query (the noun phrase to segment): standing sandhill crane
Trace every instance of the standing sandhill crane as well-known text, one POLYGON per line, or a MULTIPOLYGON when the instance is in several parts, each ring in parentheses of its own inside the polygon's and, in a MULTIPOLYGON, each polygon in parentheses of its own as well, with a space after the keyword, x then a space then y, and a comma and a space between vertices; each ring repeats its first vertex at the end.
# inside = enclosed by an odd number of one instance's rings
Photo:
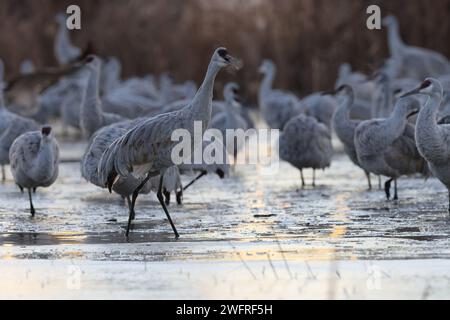
POLYGON ((449 167, 450 155, 449 145, 450 137, 450 125, 446 124, 438 125, 436 120, 439 108, 443 98, 443 89, 439 80, 432 78, 426 78, 419 87, 403 95, 406 96, 417 94, 424 95, 428 97, 427 101, 420 111, 417 120, 415 131, 415 136, 419 152, 426 160, 432 174, 436 177, 447 187, 449 194, 449 206, 448 210, 450 214, 450 165, 449 167))
POLYGON ((274 129, 278 129, 282 130, 285 124, 293 117, 300 113, 297 109, 298 99, 295 95, 288 92, 277 90, 272 88, 273 83, 276 72, 276 65, 269 59, 263 61, 263 62, 259 69, 260 73, 265 74, 259 89, 259 104, 263 117, 269 126, 274 129))
POLYGON ((323 124, 318 122, 315 118, 301 114, 293 118, 287 122, 279 139, 279 146, 280 158, 288 162, 300 170, 302 185, 303 188, 305 185, 303 174, 303 168, 313 168, 313 180, 312 185, 315 186, 315 169, 323 169, 330 166, 333 151, 331 141, 331 135, 329 129, 323 124))
POLYGON ((68 29, 66 25, 66 16, 62 13, 58 13, 56 16, 56 20, 58 24, 58 29, 55 40, 54 47, 55 54, 59 64, 64 65, 74 61, 80 57, 82 53, 82 50, 71 43, 68 32, 68 29))
POLYGON ((386 176, 390 178, 385 184, 385 191, 387 199, 390 200, 390 186, 393 179, 395 186, 394 200, 398 200, 397 189, 397 180, 400 176, 418 173, 427 174, 426 162, 419 153, 416 147, 414 136, 414 126, 408 122, 408 118, 419 112, 420 104, 417 99, 407 98, 398 100, 391 115, 385 119, 374 119, 361 122, 356 128, 354 140, 356 150, 359 163, 364 169, 373 174, 386 176))
POLYGON ((4 166, 9 163, 9 151, 12 144, 17 137, 26 132, 39 129, 37 123, 30 119, 18 115, 9 111, 5 105, 3 95, 3 81, 4 69, 2 61, 0 59, 0 164, 2 167, 2 182, 6 179, 4 166))
POLYGON ((163 200, 162 185, 165 171, 174 164, 171 156, 172 150, 177 143, 171 140, 171 135, 175 129, 186 129, 192 138, 194 134, 194 122, 200 121, 202 125, 202 135, 208 127, 210 121, 214 82, 217 74, 222 68, 229 66, 239 69, 240 63, 228 53, 225 48, 217 48, 214 53, 209 64, 204 80, 191 102, 184 108, 178 111, 158 115, 142 121, 113 142, 104 152, 100 161, 98 169, 103 185, 107 186, 110 191, 116 183, 118 178, 125 178, 131 174, 143 179, 141 185, 135 189, 132 196, 131 206, 132 210, 141 187, 153 176, 160 175, 160 180, 157 197, 166 215, 177 238, 179 235, 163 200))
POLYGON ((31 215, 34 216, 35 210, 32 201, 31 191, 39 187, 47 187, 54 183, 58 175, 59 155, 59 150, 57 142, 51 134, 51 127, 45 126, 39 131, 34 131, 25 133, 17 138, 11 147, 9 155, 11 166, 11 170, 16 183, 22 191, 27 187, 29 198, 31 215))
POLYGON ((108 125, 126 120, 126 118, 115 114, 103 112, 102 105, 99 94, 99 82, 101 61, 98 57, 91 55, 86 60, 86 66, 89 70, 90 74, 80 112, 80 127, 84 136, 88 138, 92 136, 94 132, 100 128, 108 125))
POLYGON ((342 101, 334 114, 332 119, 333 127, 339 139, 343 144, 345 152, 353 163, 364 170, 367 179, 369 191, 372 187, 371 184, 370 173, 362 168, 358 160, 354 142, 355 131, 357 126, 363 121, 361 120, 350 119, 350 113, 354 100, 354 92, 351 86, 347 85, 341 85, 335 92, 335 94, 341 94, 344 96, 342 101))
POLYGON ((410 77, 419 80, 429 76, 436 76, 450 73, 450 63, 447 58, 440 54, 431 50, 407 45, 403 42, 400 36, 399 25, 397 19, 393 16, 389 15, 383 19, 383 25, 388 28, 388 43, 391 56, 399 67, 399 73, 396 77, 410 77))

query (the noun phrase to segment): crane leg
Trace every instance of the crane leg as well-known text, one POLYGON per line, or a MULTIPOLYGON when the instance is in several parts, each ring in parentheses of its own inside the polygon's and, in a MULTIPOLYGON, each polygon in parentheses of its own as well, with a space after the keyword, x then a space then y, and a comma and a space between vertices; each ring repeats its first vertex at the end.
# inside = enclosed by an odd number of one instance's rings
POLYGON ((171 193, 164 188, 163 187, 163 191, 162 192, 165 198, 165 204, 168 206, 170 203, 170 199, 171 193))
POLYGON ((378 189, 381 190, 382 189, 381 176, 378 176, 378 189))
POLYGON ((130 210, 131 220, 134 220, 135 218, 135 213, 134 208, 131 207, 131 198, 130 196, 126 196, 125 198, 129 209, 130 210))
POLYGON ((394 196, 393 200, 398 200, 397 187, 397 179, 394 179, 394 196))
POLYGON ((163 194, 162 194, 163 174, 161 174, 160 181, 157 194, 157 197, 165 213, 174 232, 175 236, 175 238, 179 238, 179 235, 175 226, 171 218, 167 208, 164 202, 163 194))
POLYGON ((6 180, 5 166, 3 164, 2 166, 2 182, 5 182, 6 180))
POLYGON ((385 183, 385 191, 387 200, 391 199, 390 198, 390 189, 391 183, 393 179, 392 178, 388 180, 385 183))
POLYGON ((450 219, 450 190, 449 188, 448 195, 448 203, 449 201, 448 205, 448 209, 449 217, 450 219))
POLYGON ((35 214, 35 211, 32 200, 31 190, 32 189, 28 188, 28 192, 30 205, 30 212, 32 216, 33 218, 35 214))
POLYGON ((313 175, 312 186, 315 187, 315 169, 313 169, 313 175))
POLYGON ((148 174, 147 176, 139 185, 134 191, 131 198, 131 202, 129 208, 129 215, 127 227, 126 232, 126 237, 128 237, 130 228, 131 226, 131 221, 134 220, 135 214, 134 207, 135 209, 135 203, 140 191, 146 183, 147 183, 151 176, 148 174))
POLYGON ((197 177, 190 181, 187 185, 183 187, 183 191, 187 189, 190 186, 196 181, 200 179, 202 177, 207 174, 207 171, 202 171, 197 177))
POLYGON ((181 187, 180 190, 176 192, 176 201, 178 205, 182 205, 183 197, 183 190, 181 187))
POLYGON ((305 182, 302 169, 300 169, 300 173, 302 185, 302 188, 306 187, 305 186, 305 182))
POLYGON ((372 188, 370 174, 368 171, 365 171, 365 174, 367 178, 368 186, 368 191, 372 190, 372 188))

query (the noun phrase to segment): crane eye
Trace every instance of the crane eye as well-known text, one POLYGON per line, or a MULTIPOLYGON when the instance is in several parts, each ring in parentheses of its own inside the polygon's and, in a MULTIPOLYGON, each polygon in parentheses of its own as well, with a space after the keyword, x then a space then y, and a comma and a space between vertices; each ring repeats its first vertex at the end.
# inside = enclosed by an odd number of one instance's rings
POLYGON ((423 81, 420 88, 422 88, 420 89, 426 88, 431 85, 431 81, 430 80, 426 80, 424 81, 423 81))
POLYGON ((228 53, 226 49, 219 49, 218 52, 219 56, 225 59, 226 61, 227 59, 227 57, 228 53))

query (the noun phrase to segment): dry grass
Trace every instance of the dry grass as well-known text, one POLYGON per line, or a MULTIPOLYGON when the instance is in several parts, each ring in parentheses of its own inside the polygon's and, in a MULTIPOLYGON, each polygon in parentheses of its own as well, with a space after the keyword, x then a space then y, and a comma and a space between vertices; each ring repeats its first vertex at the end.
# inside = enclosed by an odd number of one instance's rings
POLYGON ((80 46, 85 46, 88 41, 93 41, 96 52, 104 56, 117 55, 123 62, 125 76, 137 74, 158 73, 168 70, 177 80, 194 79, 199 83, 213 48, 222 44, 236 55, 244 59, 245 67, 238 76, 222 75, 218 80, 219 86, 229 79, 238 79, 248 96, 254 101, 260 77, 257 72, 257 67, 263 58, 273 58, 279 67, 277 86, 303 93, 329 88, 334 83, 338 65, 346 60, 356 68, 368 72, 378 65, 387 54, 385 31, 370 31, 365 28, 365 9, 370 4, 379 4, 383 14, 392 13, 399 17, 403 39, 408 43, 434 49, 450 57, 450 46, 448 41, 450 0, 425 1, 421 0, 372 1, 358 0, 141 0, 20 0, 0 0, 0 57, 6 61, 8 76, 17 73, 21 61, 29 57, 39 66, 56 65, 53 53, 53 40, 56 28, 53 16, 70 4, 79 4, 82 9, 82 30, 71 32, 72 40, 80 46))

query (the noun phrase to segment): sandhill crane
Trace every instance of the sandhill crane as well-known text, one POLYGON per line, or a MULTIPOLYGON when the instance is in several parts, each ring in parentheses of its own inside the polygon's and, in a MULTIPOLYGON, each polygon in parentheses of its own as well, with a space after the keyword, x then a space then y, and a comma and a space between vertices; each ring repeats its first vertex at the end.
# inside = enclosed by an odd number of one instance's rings
POLYGON ((81 49, 73 45, 70 40, 67 26, 66 25, 66 16, 62 13, 58 13, 56 16, 56 20, 58 24, 58 30, 55 38, 54 49, 57 60, 60 65, 64 65, 74 61, 80 57, 82 53, 81 49))
POLYGON ((276 66, 271 60, 265 59, 259 69, 260 73, 265 74, 259 89, 259 104, 262 115, 267 124, 272 128, 282 130, 285 124, 293 117, 300 113, 297 109, 298 99, 295 95, 281 90, 277 90, 272 88, 273 83, 276 72, 276 66))
POLYGON ((313 168, 313 180, 312 185, 315 186, 315 169, 323 169, 330 166, 333 151, 331 141, 331 135, 329 129, 323 124, 318 122, 315 118, 301 114, 293 118, 287 122, 279 139, 279 146, 280 158, 288 162, 300 170, 302 185, 303 188, 305 185, 303 174, 303 168, 313 168))
POLYGON ((383 19, 383 25, 388 28, 388 43, 391 56, 399 67, 399 72, 397 77, 410 77, 419 80, 429 76, 435 76, 450 73, 450 63, 447 58, 440 54, 431 50, 407 45, 403 42, 400 36, 399 25, 397 19, 393 16, 389 15, 383 19))
POLYGON ((353 163, 364 170, 367 179, 369 191, 372 187, 370 177, 370 173, 361 167, 357 157, 354 141, 354 137, 356 128, 363 120, 350 119, 350 113, 354 100, 354 92, 351 86, 347 85, 341 85, 335 92, 335 94, 343 94, 343 99, 334 114, 332 119, 333 127, 339 139, 343 144, 345 152, 353 163))
POLYGON ((38 129, 38 124, 34 121, 11 112, 6 108, 3 95, 3 84, 4 68, 3 63, 0 59, 0 164, 2 167, 2 182, 6 179, 4 166, 9 163, 9 151, 12 144, 17 137, 26 132, 38 129))
POLYGON ((448 210, 450 215, 450 169, 449 165, 450 157, 449 145, 450 137, 450 125, 446 124, 438 125, 436 120, 438 111, 443 98, 443 89, 439 80, 432 78, 426 78, 420 86, 403 95, 406 96, 417 94, 428 96, 428 98, 425 104, 421 109, 418 116, 415 131, 415 136, 418 149, 420 153, 426 160, 432 174, 436 177, 447 187, 449 194, 449 206, 448 210))
POLYGON ((417 99, 406 98, 398 100, 392 113, 388 118, 367 120, 360 123, 355 130, 354 142, 359 163, 366 170, 371 173, 378 175, 383 175, 389 177, 385 184, 385 191, 387 199, 390 200, 390 186, 393 179, 395 186, 394 200, 398 200, 396 179, 403 175, 418 173, 427 174, 426 162, 419 153, 416 147, 414 136, 414 127, 408 122, 408 118, 417 113, 420 109, 420 105, 417 99))
POLYGON ((208 127, 210 120, 214 81, 217 74, 223 67, 230 66, 239 69, 240 63, 228 53, 225 48, 217 48, 213 54, 203 82, 194 97, 191 103, 181 110, 163 114, 141 121, 110 145, 103 154, 98 167, 99 174, 103 185, 107 186, 110 192, 120 177, 125 178, 131 174, 143 179, 141 185, 134 190, 131 203, 133 209, 140 189, 150 178, 159 174, 160 180, 157 197, 166 215, 177 238, 179 235, 163 200, 162 189, 162 184, 165 171, 174 164, 171 156, 171 152, 176 143, 170 139, 173 131, 177 129, 186 129, 192 137, 194 133, 194 121, 200 121, 202 125, 202 135, 208 127))
POLYGON ((59 155, 59 150, 58 145, 51 133, 51 127, 45 126, 39 131, 33 131, 25 133, 18 137, 14 142, 11 147, 9 154, 11 169, 15 182, 23 192, 24 188, 28 189, 31 216, 34 216, 35 210, 33 205, 31 192, 38 187, 47 187, 54 183, 58 175, 59 155))
POLYGON ((88 80, 83 101, 81 105, 80 118, 80 127, 84 136, 88 138, 92 136, 92 134, 100 128, 108 125, 126 120, 126 118, 115 114, 103 112, 99 92, 99 82, 101 61, 98 57, 91 55, 86 60, 86 66, 90 72, 89 80, 88 80))

